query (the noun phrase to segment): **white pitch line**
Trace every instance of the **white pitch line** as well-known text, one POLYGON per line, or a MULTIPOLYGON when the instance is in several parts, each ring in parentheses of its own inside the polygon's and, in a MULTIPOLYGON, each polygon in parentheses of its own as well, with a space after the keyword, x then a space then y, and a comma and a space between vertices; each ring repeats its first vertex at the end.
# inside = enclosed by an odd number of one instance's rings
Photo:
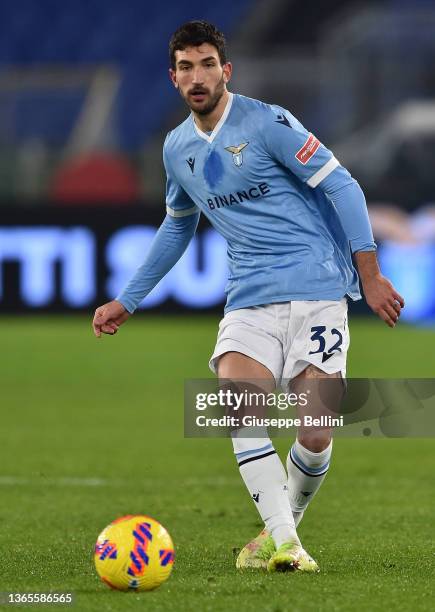
MULTIPOLYGON (((109 479, 94 477, 83 478, 79 477, 44 477, 46 476, 35 477, 7 476, 0 476, 0 486, 26 486, 83 487, 118 486, 124 487, 130 485, 147 487, 148 486, 155 486, 155 480, 147 480, 139 479, 132 481, 109 479)), ((184 479, 177 479, 177 484, 181 483, 185 486, 212 487, 214 488, 240 486, 240 479, 235 477, 209 476, 207 477, 191 477, 184 479)), ((169 479, 167 484, 172 485, 169 479)))
POLYGON ((34 485, 41 486, 69 486, 96 487, 110 484, 107 480, 99 478, 62 477, 53 478, 49 477, 30 478, 11 476, 0 476, 0 486, 30 486, 34 485))

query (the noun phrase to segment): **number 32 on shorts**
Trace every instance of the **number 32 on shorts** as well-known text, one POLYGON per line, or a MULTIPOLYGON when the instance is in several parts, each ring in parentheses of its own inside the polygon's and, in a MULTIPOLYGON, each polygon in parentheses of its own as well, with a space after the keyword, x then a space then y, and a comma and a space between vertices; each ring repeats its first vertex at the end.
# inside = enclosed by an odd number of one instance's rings
POLYGON ((336 328, 332 328, 328 330, 326 326, 320 325, 311 327, 311 335, 310 339, 314 350, 310 350, 309 355, 323 353, 322 360, 322 364, 326 361, 336 352, 342 352, 343 336, 342 332, 336 328))

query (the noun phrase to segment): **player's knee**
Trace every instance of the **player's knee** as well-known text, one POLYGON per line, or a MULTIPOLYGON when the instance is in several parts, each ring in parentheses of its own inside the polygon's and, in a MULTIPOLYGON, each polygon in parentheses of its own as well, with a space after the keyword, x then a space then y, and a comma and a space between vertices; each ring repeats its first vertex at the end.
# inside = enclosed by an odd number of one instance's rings
POLYGON ((298 435, 298 439, 299 443, 309 451, 317 453, 321 452, 328 447, 332 439, 332 435, 330 431, 325 430, 325 431, 308 432, 304 433, 298 435))

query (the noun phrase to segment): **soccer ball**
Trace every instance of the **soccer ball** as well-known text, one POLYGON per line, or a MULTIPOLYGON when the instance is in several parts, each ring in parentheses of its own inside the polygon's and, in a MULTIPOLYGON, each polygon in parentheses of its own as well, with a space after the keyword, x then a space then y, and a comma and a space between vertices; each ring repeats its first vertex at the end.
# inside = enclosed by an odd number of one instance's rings
POLYGON ((104 529, 98 537, 95 547, 95 554, 94 558, 97 572, 103 581, 111 588, 124 591, 128 590, 145 591, 154 589, 164 582, 169 576, 172 570, 174 559, 174 548, 170 535, 160 523, 145 515, 127 515, 114 521, 104 529))

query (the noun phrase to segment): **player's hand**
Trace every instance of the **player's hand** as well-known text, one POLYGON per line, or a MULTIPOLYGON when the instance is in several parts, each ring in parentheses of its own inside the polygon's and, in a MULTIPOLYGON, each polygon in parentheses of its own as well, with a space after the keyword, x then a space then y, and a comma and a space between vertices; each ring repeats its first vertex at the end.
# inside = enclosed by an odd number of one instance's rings
POLYGON ((92 324, 94 333, 97 338, 101 337, 102 333, 110 335, 114 335, 118 330, 120 325, 126 321, 129 318, 130 314, 119 301, 114 300, 103 305, 96 309, 92 324))
POLYGON ((403 297, 397 292, 390 281, 385 277, 379 274, 363 281, 363 288, 366 301, 372 310, 390 327, 395 327, 401 313, 401 310, 405 305, 403 297))

